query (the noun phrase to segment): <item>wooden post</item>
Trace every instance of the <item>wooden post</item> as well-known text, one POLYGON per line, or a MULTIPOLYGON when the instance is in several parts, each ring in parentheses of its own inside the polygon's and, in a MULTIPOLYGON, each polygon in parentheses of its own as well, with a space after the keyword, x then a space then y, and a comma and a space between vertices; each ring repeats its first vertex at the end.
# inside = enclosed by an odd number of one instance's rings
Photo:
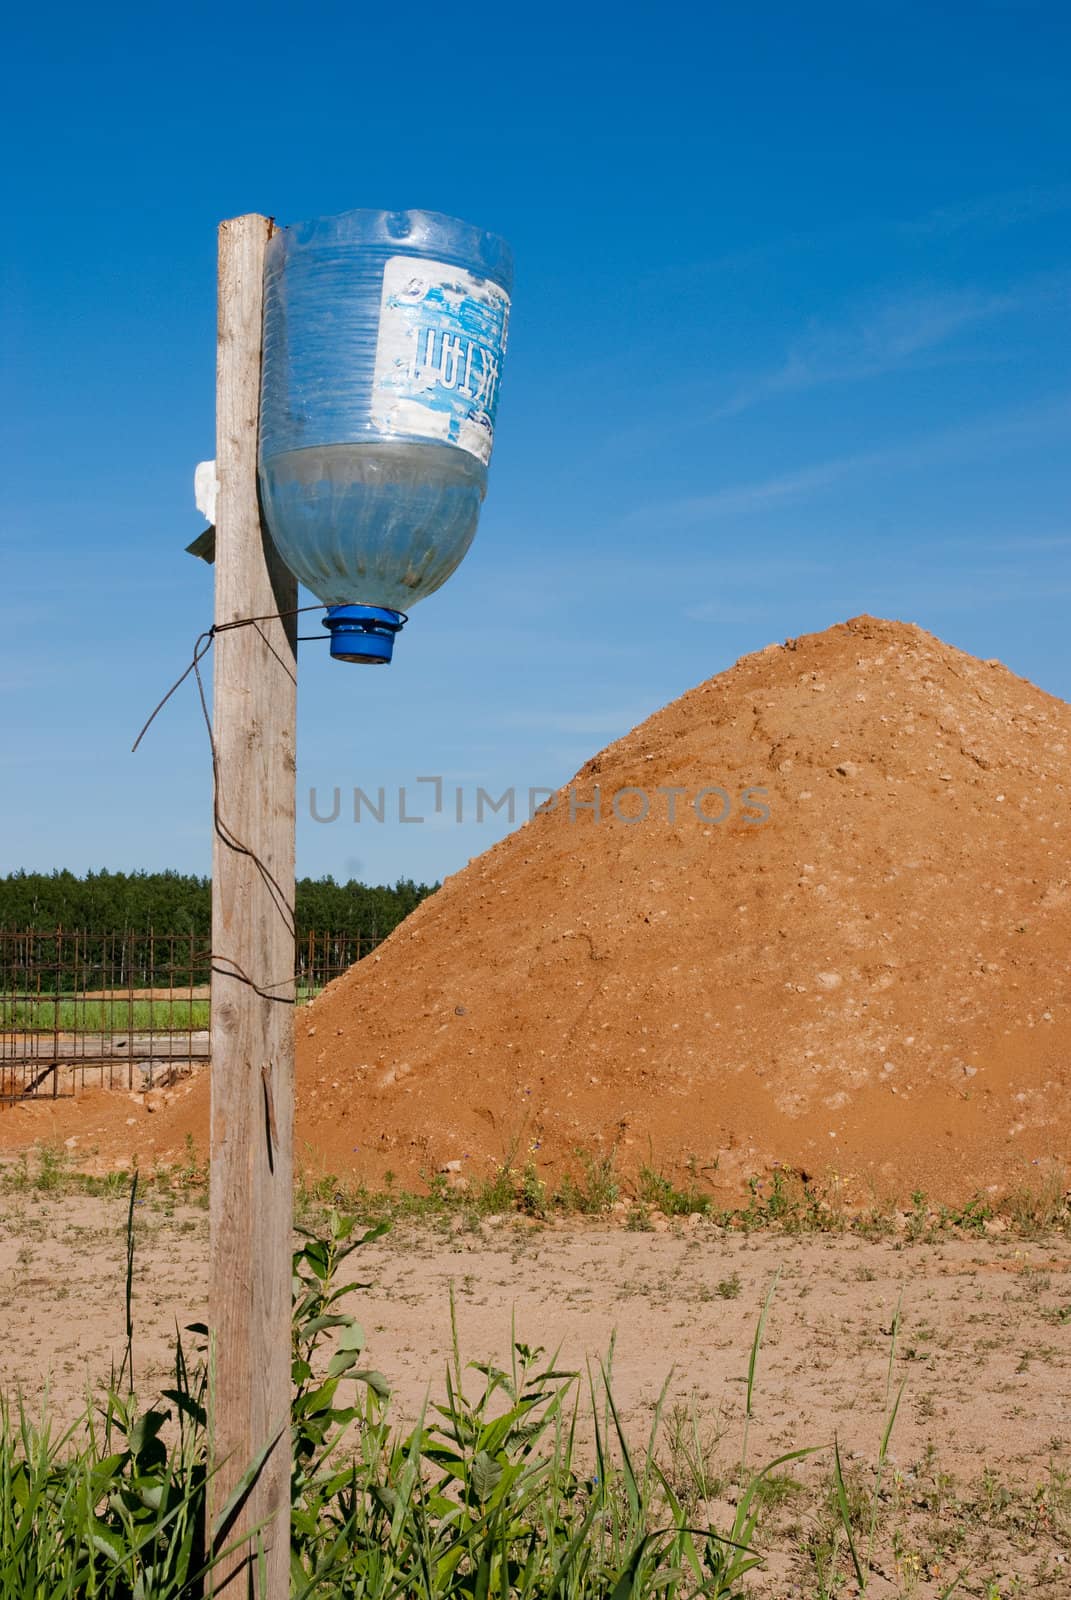
MULTIPOLYGON (((210 1419, 213 1468, 209 1503, 214 1521, 246 1469, 270 1443, 269 1453, 248 1497, 216 1543, 219 1549, 259 1524, 263 1557, 233 1556, 214 1573, 214 1593, 284 1600, 289 1593, 291 1230, 292 1226, 296 632, 294 615, 216 633, 214 644, 214 730, 216 769, 212 894, 210 1270, 210 1419)), ((219 234, 217 396, 216 627, 240 619, 294 611, 296 582, 281 562, 261 521, 256 490, 264 259, 272 224, 265 216, 247 215, 222 223, 219 234)))

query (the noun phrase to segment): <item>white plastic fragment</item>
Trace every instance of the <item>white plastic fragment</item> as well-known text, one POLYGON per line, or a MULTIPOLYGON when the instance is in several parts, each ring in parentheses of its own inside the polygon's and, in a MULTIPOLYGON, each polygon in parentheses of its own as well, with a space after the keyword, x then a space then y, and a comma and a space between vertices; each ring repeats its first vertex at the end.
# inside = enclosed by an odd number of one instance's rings
POLYGON ((194 496, 197 509, 205 518, 208 523, 214 525, 216 502, 219 486, 215 460, 198 463, 195 469, 194 478, 194 496))

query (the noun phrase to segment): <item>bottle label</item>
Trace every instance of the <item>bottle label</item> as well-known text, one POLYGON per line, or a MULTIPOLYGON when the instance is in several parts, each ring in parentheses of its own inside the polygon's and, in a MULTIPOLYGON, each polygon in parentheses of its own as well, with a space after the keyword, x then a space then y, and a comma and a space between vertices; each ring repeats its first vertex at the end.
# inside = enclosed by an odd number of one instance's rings
POLYGON ((491 454, 502 363, 506 346, 510 300, 508 294, 492 280, 477 277, 461 268, 409 256, 395 256, 385 263, 372 393, 371 421, 383 433, 406 438, 440 440, 470 452, 486 465, 491 454))

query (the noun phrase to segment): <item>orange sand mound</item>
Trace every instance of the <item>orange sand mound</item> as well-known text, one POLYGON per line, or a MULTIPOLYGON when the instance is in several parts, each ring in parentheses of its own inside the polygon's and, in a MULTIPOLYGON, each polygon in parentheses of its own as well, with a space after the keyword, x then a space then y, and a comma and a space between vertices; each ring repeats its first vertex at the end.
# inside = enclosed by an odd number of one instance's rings
MULTIPOLYGON (((506 1156, 535 1163, 551 1181, 583 1151, 615 1151, 626 1171, 646 1163, 676 1176, 692 1167, 721 1190, 774 1163, 847 1183, 849 1195, 903 1197, 918 1188, 950 1203, 986 1186, 1012 1187, 1071 1148, 1071 708, 993 662, 978 661, 911 625, 862 617, 815 635, 768 647, 691 691, 592 759, 575 778, 574 801, 601 800, 602 818, 570 804, 570 793, 450 879, 371 956, 298 1014, 298 1152, 315 1169, 409 1183, 453 1161, 479 1175, 506 1156), (715 824, 696 815, 695 795, 716 785, 728 792, 729 816, 715 824), (614 816, 612 797, 623 814, 650 803, 643 821, 614 816)), ((12 1124, 78 1133, 80 1147, 178 1154, 187 1131, 205 1140, 208 1084, 202 1079, 151 1116, 134 1107, 31 1108, 0 1119, 0 1144, 12 1124)), ((711 792, 699 804, 714 817, 727 803, 711 792)))

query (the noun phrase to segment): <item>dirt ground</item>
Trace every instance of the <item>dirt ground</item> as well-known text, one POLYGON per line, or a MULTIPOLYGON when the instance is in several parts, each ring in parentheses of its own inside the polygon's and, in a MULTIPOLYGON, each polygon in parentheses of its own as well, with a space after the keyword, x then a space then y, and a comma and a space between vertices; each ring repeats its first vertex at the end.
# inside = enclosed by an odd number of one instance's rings
MULTIPOLYGON (((750 1457, 756 1464, 804 1444, 826 1447, 778 1476, 758 1542, 769 1559, 752 1592, 765 1596, 816 1596, 836 1556, 830 1443, 837 1434, 851 1483, 866 1488, 876 1458, 887 1405, 891 1324, 901 1295, 903 1314, 891 1385, 907 1384, 892 1438, 874 1595, 939 1596, 962 1566, 968 1595, 1066 1597, 1071 1511, 1071 1242, 998 1237, 913 1244, 838 1236, 733 1235, 693 1218, 662 1233, 503 1218, 467 1224, 457 1217, 402 1227, 360 1253, 355 1274, 372 1282, 354 1307, 368 1336, 368 1356, 392 1381, 397 1420, 412 1420, 428 1392, 440 1396, 450 1348, 450 1293, 453 1288, 462 1355, 472 1360, 507 1357, 513 1318, 519 1339, 560 1350, 560 1364, 579 1368, 605 1354, 614 1336, 613 1385, 631 1435, 643 1442, 664 1379, 670 1378, 665 1458, 671 1469, 681 1451, 681 1423, 693 1412, 720 1485, 710 1513, 731 1522, 732 1472, 739 1455, 748 1355, 763 1297, 778 1276, 758 1368, 750 1457)), ((0 1195, 0 1389, 37 1398, 48 1390, 57 1413, 69 1416, 122 1356, 125 1201, 50 1194, 31 1189, 0 1195)), ((205 1210, 151 1192, 138 1207, 134 1302, 138 1385, 147 1397, 166 1376, 176 1327, 206 1316, 207 1222, 205 1210)))

